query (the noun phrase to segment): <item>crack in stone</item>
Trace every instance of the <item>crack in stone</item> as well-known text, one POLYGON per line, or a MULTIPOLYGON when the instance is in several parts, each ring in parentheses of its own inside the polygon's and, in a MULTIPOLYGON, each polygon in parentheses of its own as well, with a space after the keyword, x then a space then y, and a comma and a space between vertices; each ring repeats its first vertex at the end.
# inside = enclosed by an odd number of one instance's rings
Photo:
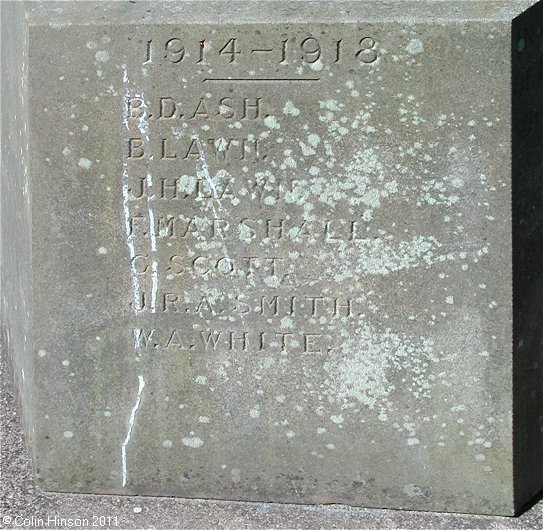
POLYGON ((131 412, 129 420, 129 425, 126 437, 121 447, 122 475, 122 486, 125 487, 127 482, 127 457, 126 453, 127 447, 131 439, 131 436, 135 421, 137 413, 141 403, 141 398, 143 390, 145 386, 145 381, 142 375, 138 375, 138 380, 139 385, 138 392, 136 402, 131 412))

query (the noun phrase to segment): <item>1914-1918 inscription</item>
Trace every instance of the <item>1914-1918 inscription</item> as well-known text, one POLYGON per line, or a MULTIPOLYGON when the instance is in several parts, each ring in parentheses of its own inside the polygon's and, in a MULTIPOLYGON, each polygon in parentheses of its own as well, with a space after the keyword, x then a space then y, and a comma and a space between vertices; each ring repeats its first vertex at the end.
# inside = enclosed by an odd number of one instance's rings
POLYGON ((514 2, 271 2, 252 2, 64 3, 59 12, 49 5, 34 5, 22 26, 29 37, 28 71, 14 106, 28 105, 26 165, 7 152, 22 193, 3 192, 2 215, 28 227, 28 235, 1 237, 13 256, 27 245, 32 251, 31 263, 2 261, 4 300, 19 311, 8 326, 15 367, 31 432, 37 479, 46 490, 320 503, 502 514, 517 512, 539 489, 542 466, 541 432, 541 325, 528 315, 541 315, 540 157, 535 137, 541 133, 539 79, 541 7, 514 2), (28 292, 32 285, 32 331, 24 327, 26 306, 13 301, 28 292), (96 17, 106 9, 109 23, 96 17))

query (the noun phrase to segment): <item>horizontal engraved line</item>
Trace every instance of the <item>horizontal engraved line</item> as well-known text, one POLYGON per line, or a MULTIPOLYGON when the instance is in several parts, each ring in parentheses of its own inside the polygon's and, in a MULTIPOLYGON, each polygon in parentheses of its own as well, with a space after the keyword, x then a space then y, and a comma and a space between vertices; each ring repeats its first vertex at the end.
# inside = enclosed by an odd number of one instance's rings
POLYGON ((313 82, 320 81, 320 78, 205 78, 202 82, 247 82, 245 81, 254 82, 289 82, 308 81, 313 82))

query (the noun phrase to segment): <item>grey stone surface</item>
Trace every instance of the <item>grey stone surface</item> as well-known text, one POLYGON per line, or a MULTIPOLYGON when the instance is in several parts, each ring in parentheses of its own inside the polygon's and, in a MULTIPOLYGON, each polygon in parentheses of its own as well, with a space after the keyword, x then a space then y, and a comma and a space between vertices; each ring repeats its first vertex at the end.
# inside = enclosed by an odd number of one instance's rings
POLYGON ((14 111, 3 119, 2 222, 2 330, 13 363, 38 483, 45 490, 354 505, 511 515, 540 491, 543 478, 541 322, 541 117, 541 6, 525 11, 533 2, 191 2, 176 3, 50 2, 30 5, 26 20, 21 5, 2 4, 2 37, 17 43, 16 52, 3 54, 2 91, 14 111), (17 139, 5 142, 6 129, 17 139))
POLYGON ((96 528, 147 529, 237 529, 241 528, 264 529, 294 528, 305 529, 324 528, 369 529, 435 529, 454 530, 461 529, 532 530, 543 528, 543 501, 516 518, 355 508, 337 505, 317 506, 264 503, 252 503, 156 497, 47 493, 36 487, 32 472, 32 464, 25 446, 11 379, 11 367, 6 367, 6 358, 3 354, 0 358, 1 411, 0 418, 2 472, 0 476, 0 528, 12 529, 20 528, 25 520, 32 522, 27 528, 44 528, 40 521, 52 520, 48 528, 60 527, 61 521, 88 520, 90 525, 95 517, 110 518, 96 528))

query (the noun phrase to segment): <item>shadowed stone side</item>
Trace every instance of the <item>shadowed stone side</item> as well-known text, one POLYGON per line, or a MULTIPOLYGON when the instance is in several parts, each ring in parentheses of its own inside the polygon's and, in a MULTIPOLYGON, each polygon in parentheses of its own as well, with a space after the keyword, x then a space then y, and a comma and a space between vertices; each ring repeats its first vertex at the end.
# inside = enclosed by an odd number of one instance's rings
POLYGON ((512 132, 513 162, 513 268, 514 274, 513 297, 513 393, 515 511, 519 511, 543 489, 543 6, 540 2, 514 20, 512 26, 513 128, 512 132))

